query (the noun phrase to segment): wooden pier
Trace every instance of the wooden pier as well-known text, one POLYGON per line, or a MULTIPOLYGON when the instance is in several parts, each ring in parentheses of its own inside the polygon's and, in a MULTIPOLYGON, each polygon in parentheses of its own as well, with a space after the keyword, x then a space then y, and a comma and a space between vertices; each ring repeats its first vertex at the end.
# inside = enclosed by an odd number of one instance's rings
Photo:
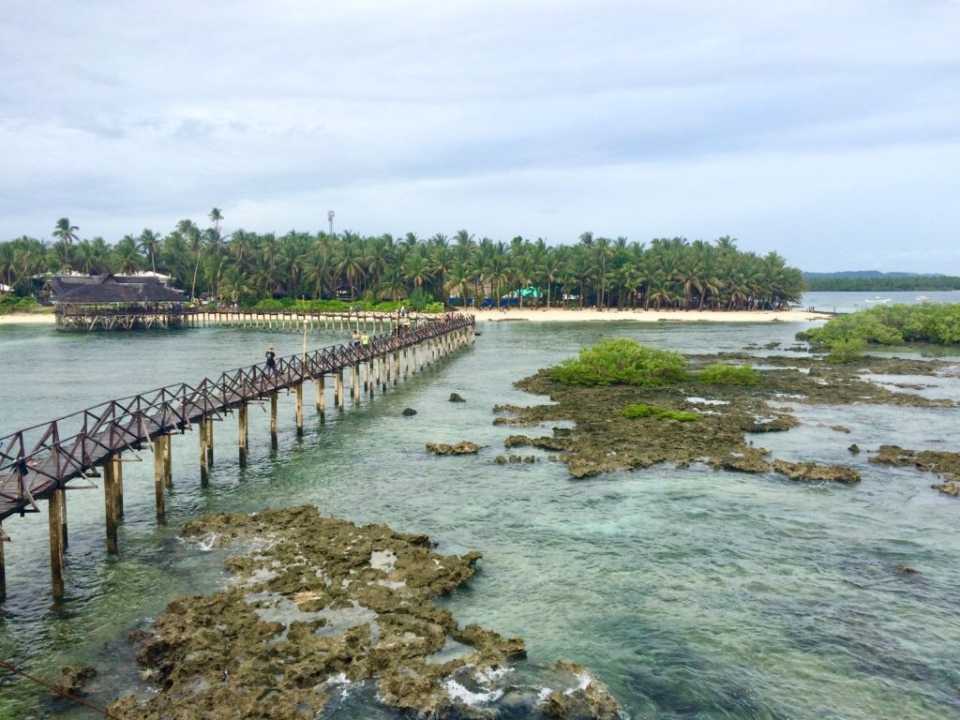
MULTIPOLYGON (((469 315, 422 316, 408 326, 395 314, 366 314, 366 321, 390 330, 370 337, 370 343, 357 347, 341 345, 278 359, 276 371, 271 374, 264 363, 227 372, 215 380, 205 379, 196 386, 179 384, 103 404, 0 438, 0 600, 6 596, 4 543, 10 540, 1 523, 9 516, 40 512, 39 502, 47 501, 50 545, 50 563, 53 597, 64 597, 64 553, 68 544, 66 491, 71 481, 102 477, 105 502, 106 541, 108 552, 117 553, 117 527, 123 516, 122 455, 151 447, 154 455, 154 478, 157 518, 165 517, 164 490, 172 486, 170 435, 198 428, 200 483, 206 486, 213 461, 213 421, 234 410, 237 416, 239 465, 246 466, 248 439, 248 403, 270 398, 271 438, 276 447, 278 391, 295 391, 297 433, 303 434, 303 383, 316 382, 316 412, 325 416, 324 395, 326 377, 334 380, 334 402, 337 410, 344 410, 346 389, 345 373, 349 373, 351 396, 358 400, 363 393, 383 389, 436 359, 475 341, 475 320, 469 315)), ((299 316, 299 327, 307 328, 311 323, 360 323, 363 313, 329 316, 299 316)))

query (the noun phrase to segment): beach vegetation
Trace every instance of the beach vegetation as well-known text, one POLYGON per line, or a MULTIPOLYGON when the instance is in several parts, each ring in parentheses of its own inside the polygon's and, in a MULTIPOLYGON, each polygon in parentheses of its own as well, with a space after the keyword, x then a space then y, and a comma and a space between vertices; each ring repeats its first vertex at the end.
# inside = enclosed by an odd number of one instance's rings
POLYGON ((960 305, 943 303, 923 303, 919 304, 897 304, 874 307, 831 319, 825 325, 796 334, 798 339, 809 341, 815 348, 837 353, 842 341, 858 341, 864 348, 871 345, 896 346, 908 343, 924 343, 947 346, 960 344, 960 305))
POLYGON ((863 339, 857 337, 835 338, 826 343, 829 351, 826 357, 826 361, 832 364, 844 364, 849 363, 862 356, 864 350, 866 345, 863 339))
POLYGON ((699 413, 688 411, 680 411, 659 407, 642 404, 632 404, 625 407, 622 412, 623 417, 630 418, 643 418, 652 417, 658 420, 663 419, 671 419, 680 422, 690 422, 698 420, 700 417, 699 413))
POLYGON ((759 372, 749 365, 741 365, 737 366, 721 363, 716 363, 708 366, 696 373, 696 378, 702 383, 710 385, 724 385, 747 386, 757 385, 760 380, 759 372))
POLYGON ((582 349, 576 358, 568 358, 548 370, 550 378, 565 385, 577 385, 590 387, 620 385, 648 387, 666 385, 688 378, 685 358, 679 353, 644 346, 631 339, 618 338, 604 341, 592 347, 582 349))
POLYGON ((109 242, 101 237, 85 238, 68 217, 57 220, 49 234, 51 243, 24 236, 0 243, 0 282, 23 294, 39 293, 46 276, 69 272, 92 274, 152 271, 167 276, 192 299, 203 300, 204 308, 214 304, 249 308, 264 300, 293 300, 404 303, 409 309, 425 309, 437 302, 443 307, 554 307, 680 310, 699 312, 781 310, 799 302, 805 289, 802 271, 791 267, 774 251, 764 255, 740 251, 730 236, 710 242, 676 237, 631 243, 626 237, 608 238, 585 232, 557 245, 518 236, 506 241, 476 237, 467 230, 421 238, 415 234, 362 236, 352 231, 311 233, 292 230, 282 235, 230 227, 228 214, 215 207, 204 219, 182 219, 166 233, 147 227, 109 242))

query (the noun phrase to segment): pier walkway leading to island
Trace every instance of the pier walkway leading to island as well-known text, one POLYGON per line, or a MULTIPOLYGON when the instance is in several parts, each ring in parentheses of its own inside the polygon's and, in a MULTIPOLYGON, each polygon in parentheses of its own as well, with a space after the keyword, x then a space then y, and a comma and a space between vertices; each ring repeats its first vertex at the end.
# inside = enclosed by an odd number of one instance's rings
POLYGON ((339 345, 277 359, 274 373, 263 363, 223 373, 218 379, 205 379, 195 386, 183 383, 108 402, 0 438, 0 600, 6 596, 4 542, 10 540, 1 523, 11 516, 40 512, 40 501, 47 501, 53 597, 64 596, 64 554, 68 541, 65 490, 91 486, 89 478, 103 478, 108 552, 117 553, 117 526, 123 514, 122 455, 153 446, 157 518, 164 517, 164 488, 172 486, 170 435, 198 428, 200 480, 205 486, 213 458, 213 421, 230 412, 237 411, 239 464, 247 465, 248 403, 270 398, 272 442, 277 445, 277 392, 294 390, 296 394, 296 423, 298 435, 303 433, 303 386, 307 380, 317 383, 317 411, 323 419, 325 379, 334 379, 334 404, 343 411, 345 403, 345 372, 350 372, 350 394, 358 403, 363 393, 382 389, 446 354, 475 340, 475 321, 471 315, 451 314, 429 318, 421 316, 410 326, 395 324, 388 332, 372 336, 366 346, 339 345))

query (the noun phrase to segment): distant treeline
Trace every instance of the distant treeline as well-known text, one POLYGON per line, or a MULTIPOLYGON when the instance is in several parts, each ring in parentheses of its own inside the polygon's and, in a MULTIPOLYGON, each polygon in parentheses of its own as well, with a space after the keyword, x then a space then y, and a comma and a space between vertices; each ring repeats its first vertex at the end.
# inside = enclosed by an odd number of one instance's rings
POLYGON ((138 236, 126 235, 112 246, 104 238, 80 239, 79 228, 64 217, 55 222, 51 243, 25 236, 0 243, 0 285, 0 297, 5 293, 20 297, 36 294, 44 279, 58 273, 100 274, 110 272, 126 275, 148 270, 170 276, 175 287, 186 289, 192 298, 249 307, 263 301, 345 300, 372 303, 404 300, 407 306, 417 310, 430 303, 499 305, 708 310, 757 310, 786 308, 801 301, 804 288, 801 270, 790 267, 775 251, 762 255, 738 250, 735 239, 725 236, 711 242, 681 238, 656 238, 645 244, 582 233, 575 245, 552 245, 518 236, 508 242, 476 237, 466 230, 420 238, 411 232, 398 239, 389 234, 365 237, 353 232, 289 232, 281 236, 237 230, 223 234, 221 210, 213 208, 206 229, 185 218, 165 235, 146 228, 138 236))
POLYGON ((815 278, 805 277, 808 292, 828 292, 851 291, 868 292, 915 291, 943 291, 960 290, 960 277, 948 276, 931 276, 916 275, 912 276, 896 276, 848 278, 815 278))

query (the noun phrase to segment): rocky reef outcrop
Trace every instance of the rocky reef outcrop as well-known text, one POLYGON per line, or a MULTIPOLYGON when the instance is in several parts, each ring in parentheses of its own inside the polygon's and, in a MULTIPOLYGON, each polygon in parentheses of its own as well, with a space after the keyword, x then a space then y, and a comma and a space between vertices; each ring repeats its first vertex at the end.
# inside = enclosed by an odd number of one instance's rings
MULTIPOLYGON (((396 533, 384 525, 358 526, 348 521, 320 516, 316 508, 305 506, 280 510, 267 509, 253 515, 227 514, 209 516, 187 523, 181 535, 209 546, 238 542, 249 551, 225 561, 232 578, 227 587, 208 596, 174 597, 149 629, 136 634, 137 656, 154 691, 139 698, 131 694, 114 702, 108 711, 127 720, 266 718, 280 720, 317 716, 337 689, 354 683, 374 685, 379 702, 404 712, 433 717, 494 717, 493 702, 504 695, 503 678, 509 675, 511 661, 525 657, 524 642, 472 624, 461 629, 449 612, 434 605, 431 599, 453 590, 473 575, 479 553, 471 552, 459 557, 435 553, 427 536, 396 533)), ((598 680, 583 701, 597 706, 597 718, 606 718, 616 702, 598 680)), ((563 713, 555 717, 582 717, 563 713)))

